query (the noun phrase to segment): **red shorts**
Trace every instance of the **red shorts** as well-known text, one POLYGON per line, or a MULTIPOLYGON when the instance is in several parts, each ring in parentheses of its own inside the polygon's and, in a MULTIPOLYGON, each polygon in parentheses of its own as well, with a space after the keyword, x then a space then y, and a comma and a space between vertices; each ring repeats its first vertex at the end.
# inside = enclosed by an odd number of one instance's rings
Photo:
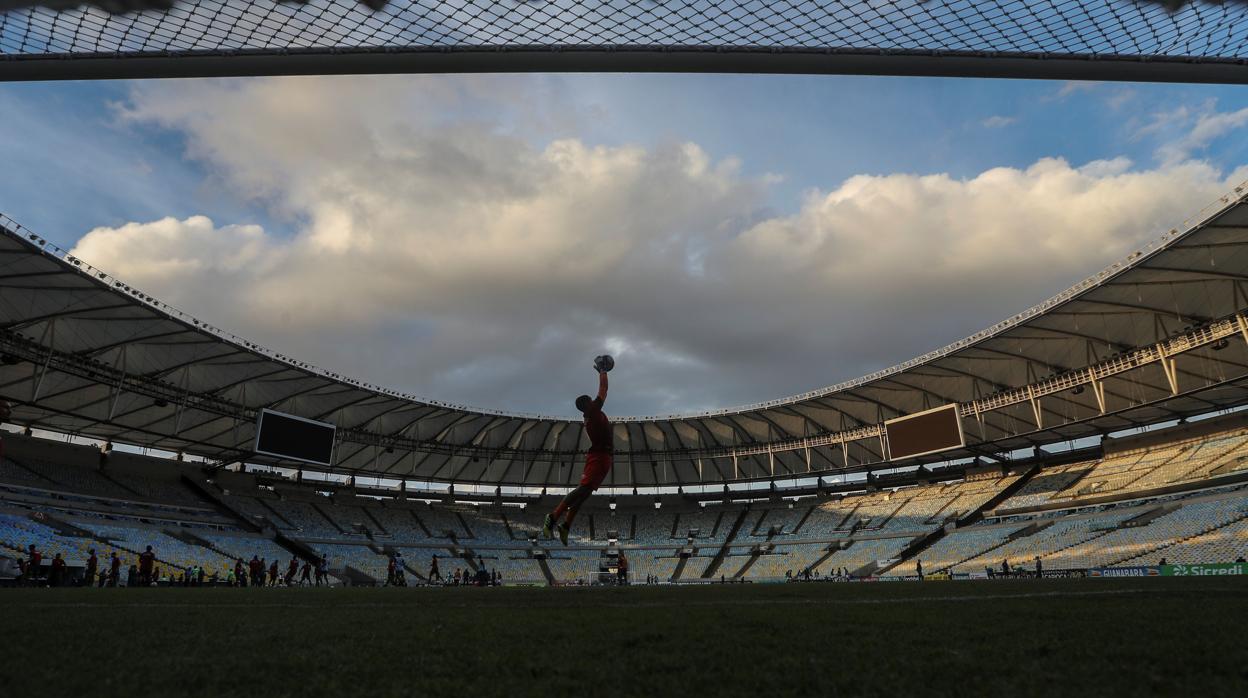
POLYGON ((612 453, 602 452, 588 452, 586 462, 580 485, 589 486, 594 490, 598 489, 612 468, 613 458, 612 453))

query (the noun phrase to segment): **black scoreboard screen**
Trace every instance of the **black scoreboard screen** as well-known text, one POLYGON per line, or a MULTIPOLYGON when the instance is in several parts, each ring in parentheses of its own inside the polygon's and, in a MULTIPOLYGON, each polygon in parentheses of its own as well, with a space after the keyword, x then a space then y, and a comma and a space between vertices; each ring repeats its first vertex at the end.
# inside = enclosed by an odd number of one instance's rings
POLYGON ((262 409, 257 421, 254 451, 259 454, 329 466, 332 462, 335 433, 335 425, 264 409, 262 409))
POLYGON ((887 421, 884 425, 890 460, 895 460, 924 455, 965 446, 965 436, 961 425, 958 404, 952 404, 887 421))

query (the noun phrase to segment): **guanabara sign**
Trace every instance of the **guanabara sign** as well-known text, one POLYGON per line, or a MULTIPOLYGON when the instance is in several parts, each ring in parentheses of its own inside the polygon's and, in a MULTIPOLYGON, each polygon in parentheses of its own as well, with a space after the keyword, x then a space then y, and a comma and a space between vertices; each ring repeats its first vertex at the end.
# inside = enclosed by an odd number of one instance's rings
POLYGON ((1185 565, 1181 564, 1171 565, 1162 565, 1160 568, 1162 576, 1215 576, 1238 575, 1248 575, 1248 563, 1234 563, 1230 564, 1215 564, 1185 565))

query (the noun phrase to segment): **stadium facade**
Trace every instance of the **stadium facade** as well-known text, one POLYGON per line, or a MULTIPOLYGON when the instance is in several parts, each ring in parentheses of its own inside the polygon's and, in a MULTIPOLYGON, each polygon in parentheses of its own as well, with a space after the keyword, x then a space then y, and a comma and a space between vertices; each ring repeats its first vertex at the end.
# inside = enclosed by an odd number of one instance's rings
POLYGON ((419 0, 313 0, 294 2, 263 0, 100 0, 86 4, 56 0, 0 0, 0 80, 181 77, 237 75, 421 72, 612 71, 822 73, 1248 83, 1248 3, 1214 0, 888 0, 881 2, 826 0, 419 0))

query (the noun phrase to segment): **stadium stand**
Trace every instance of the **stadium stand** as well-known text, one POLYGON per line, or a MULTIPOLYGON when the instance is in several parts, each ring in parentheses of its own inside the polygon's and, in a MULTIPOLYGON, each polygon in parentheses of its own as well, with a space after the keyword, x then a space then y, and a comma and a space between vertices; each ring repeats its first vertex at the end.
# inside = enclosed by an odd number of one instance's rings
MULTIPOLYGON (((929 573, 947 570, 965 561, 983 556, 1008 542, 1011 534, 1022 529, 1023 525, 1015 523, 973 527, 968 529, 960 529, 944 537, 918 555, 916 559, 922 560, 925 571, 929 573)), ((912 573, 911 568, 901 571, 903 575, 912 573)))
POLYGON ((587 584, 596 582, 598 578, 602 556, 600 551, 553 551, 546 561, 557 582, 562 584, 579 583, 587 584))
POLYGON ((514 584, 595 582, 612 558, 603 556, 617 544, 627 552, 634 584, 653 578, 689 583, 724 580, 773 581, 802 577, 826 578, 838 569, 857 575, 913 576, 918 559, 928 573, 981 574, 1006 562, 1029 571, 1038 556, 1047 570, 1079 570, 1109 566, 1154 565, 1162 558, 1189 564, 1229 561, 1248 552, 1248 479, 1240 468, 1248 449, 1244 428, 1216 424, 1182 426, 1107 443, 1105 456, 1048 466, 1044 462, 969 470, 966 476, 798 500, 704 505, 672 499, 658 510, 647 497, 623 498, 614 510, 600 501, 583 512, 567 549, 550 540, 538 540, 548 559, 535 559, 527 541, 538 533, 548 500, 532 500, 524 506, 485 504, 475 506, 361 496, 329 486, 279 482, 275 487, 239 473, 217 473, 205 497, 181 480, 130 467, 102 471, 74 445, 48 443, 43 460, 0 461, 0 555, 19 560, 31 542, 48 556, 59 552, 76 567, 94 547, 102 560, 115 549, 128 566, 145 546, 152 545, 162 566, 180 569, 195 566, 222 573, 238 559, 278 560, 283 573, 292 557, 306 559, 326 553, 332 570, 354 569, 353 584, 385 580, 388 550, 401 549, 412 583, 423 581, 433 556, 439 555, 443 577, 480 564, 514 584), (678 558, 693 531, 692 557, 678 558), (46 458, 64 452, 64 461, 46 458))
POLYGON ((895 559, 911 541, 907 536, 898 538, 852 539, 847 547, 834 552, 819 568, 826 571, 829 566, 846 568, 851 574, 864 574, 864 569, 895 559))
POLYGON ((674 573, 679 560, 670 553, 663 555, 656 555, 654 550, 638 550, 628 552, 630 563, 630 577, 634 584, 644 583, 649 576, 655 578, 661 583, 669 581, 674 573))
POLYGON ((136 499, 138 495, 109 478, 94 468, 71 465, 44 459, 24 459, 23 465, 28 469, 51 481, 65 491, 100 497, 128 500, 136 499))
POLYGON ((0 458, 0 483, 4 483, 42 488, 58 484, 51 480, 36 473, 14 462, 4 458, 0 458))
POLYGON ((657 511, 644 511, 636 515, 636 529, 633 542, 640 545, 678 544, 684 540, 675 538, 672 533, 676 523, 675 516, 657 511))
POLYGON ((281 521, 286 522, 286 526, 279 525, 280 528, 287 528, 300 537, 329 539, 345 537, 344 533, 333 524, 324 513, 310 502, 286 500, 273 500, 264 502, 280 516, 281 521))
POLYGON ((389 502, 385 502, 370 508, 369 513, 384 529, 387 536, 392 539, 408 541, 425 539, 429 537, 414 514, 411 508, 389 502))
POLYGON ((269 538, 259 535, 237 534, 213 532, 198 532, 194 535, 228 559, 249 561, 253 556, 269 560, 278 559, 288 563, 293 553, 269 538))
POLYGON ((150 545, 159 561, 180 570, 195 566, 204 568, 207 572, 224 574, 234 564, 234 560, 211 549, 185 542, 163 532, 149 527, 110 525, 87 520, 83 520, 74 523, 94 534, 97 538, 114 544, 120 549, 124 549, 137 554, 150 545))
MULTIPOLYGON (((91 538, 64 536, 49 526, 31 519, 24 515, 0 512, 0 548, 14 558, 25 555, 29 545, 34 544, 47 558, 59 552, 71 565, 84 565, 90 549, 97 548, 97 554, 107 555, 113 548, 107 548, 91 538)), ((118 553, 128 560, 134 557, 129 551, 117 549, 118 553)))
POLYGON ((312 547, 318 553, 327 556, 330 571, 338 571, 350 567, 367 575, 377 582, 383 582, 387 579, 388 563, 388 558, 378 553, 365 545, 315 543, 312 547))

